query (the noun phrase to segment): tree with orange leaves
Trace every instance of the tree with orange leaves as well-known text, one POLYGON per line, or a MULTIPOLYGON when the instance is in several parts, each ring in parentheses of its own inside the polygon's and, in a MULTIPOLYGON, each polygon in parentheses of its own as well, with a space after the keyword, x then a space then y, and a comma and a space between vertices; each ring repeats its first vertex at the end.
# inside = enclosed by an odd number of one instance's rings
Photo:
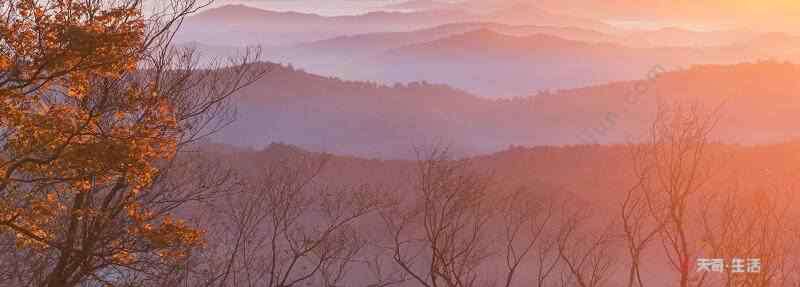
POLYGON ((182 19, 207 4, 189 0, 170 0, 166 8, 144 16, 142 0, 13 0, 0 2, 0 171, 0 241, 14 243, 0 252, 11 271, 0 272, 0 281, 17 286, 76 286, 90 281, 111 286, 123 284, 120 279, 134 273, 150 276, 186 257, 192 249, 202 244, 202 232, 169 214, 172 210, 202 190, 170 189, 159 184, 175 166, 177 155, 191 143, 228 122, 226 98, 262 75, 256 65, 250 65, 254 54, 243 55, 225 69, 201 68, 195 66, 193 51, 173 48, 170 42, 182 19))

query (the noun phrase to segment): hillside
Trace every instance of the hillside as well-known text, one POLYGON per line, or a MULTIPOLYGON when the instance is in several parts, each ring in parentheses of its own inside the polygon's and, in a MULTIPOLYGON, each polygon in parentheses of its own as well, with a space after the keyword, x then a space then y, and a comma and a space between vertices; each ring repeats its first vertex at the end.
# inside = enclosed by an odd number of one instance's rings
MULTIPOLYGON (((572 195, 601 208, 617 209, 626 189, 635 184, 630 147, 621 145, 576 145, 563 147, 543 146, 524 147, 516 146, 486 155, 468 158, 472 168, 479 172, 493 174, 498 188, 507 190, 522 189, 543 195, 572 195)), ((722 190, 731 188, 730 176, 734 176, 751 186, 765 186, 779 181, 788 185, 798 182, 797 173, 800 168, 800 142, 789 142, 780 144, 753 146, 719 145, 711 147, 710 152, 726 153, 730 159, 717 173, 710 187, 722 190)), ((416 163, 411 160, 382 160, 332 154, 327 154, 330 158, 319 178, 321 182, 343 185, 365 184, 403 191, 411 188, 415 174, 416 163)), ((230 152, 220 153, 218 146, 207 147, 208 152, 215 153, 227 162, 234 163, 243 170, 257 171, 282 158, 310 158, 322 156, 288 144, 275 143, 258 150, 235 149, 230 152)))
POLYGON ((697 101, 711 107, 723 105, 722 113, 725 119, 719 129, 719 135, 733 142, 748 143, 765 143, 779 141, 798 135, 791 118, 800 111, 800 103, 791 97, 800 93, 800 65, 772 62, 734 65, 706 65, 654 75, 652 80, 620 82, 583 88, 539 93, 533 96, 501 100, 483 99, 446 86, 420 83, 390 86, 318 76, 283 66, 272 65, 272 71, 260 81, 243 91, 237 101, 239 112, 238 121, 218 135, 220 140, 239 145, 262 146, 270 142, 287 142, 314 150, 371 157, 392 158, 412 156, 412 146, 436 143, 450 143, 459 154, 491 153, 511 145, 527 145, 625 142, 636 138, 649 123, 658 100, 685 99, 697 101))

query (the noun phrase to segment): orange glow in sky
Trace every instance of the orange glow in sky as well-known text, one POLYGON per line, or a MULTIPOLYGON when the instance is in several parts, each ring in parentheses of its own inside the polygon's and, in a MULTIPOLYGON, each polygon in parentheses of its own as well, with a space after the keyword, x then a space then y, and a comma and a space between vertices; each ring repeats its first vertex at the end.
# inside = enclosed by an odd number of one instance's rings
POLYGON ((731 28, 793 32, 800 32, 800 1, 794 0, 652 0, 648 1, 634 0, 545 0, 546 7, 576 14, 622 21, 631 20, 664 22, 671 21, 682 23, 691 23, 697 26, 727 26, 731 28))

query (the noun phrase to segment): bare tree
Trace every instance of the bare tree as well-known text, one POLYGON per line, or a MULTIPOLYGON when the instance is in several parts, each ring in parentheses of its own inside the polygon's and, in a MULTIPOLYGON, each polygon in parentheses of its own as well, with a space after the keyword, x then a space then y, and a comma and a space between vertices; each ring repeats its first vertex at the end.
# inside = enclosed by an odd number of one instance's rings
POLYGON ((570 206, 564 205, 562 219, 559 228, 556 246, 559 257, 562 263, 562 286, 599 287, 607 283, 616 264, 616 251, 613 247, 615 242, 613 224, 604 225, 601 219, 592 217, 591 207, 579 204, 574 204, 570 206), (601 220, 599 225, 597 220, 601 220))
MULTIPOLYGON (((660 233, 664 226, 663 221, 656 219, 650 211, 647 199, 641 190, 641 186, 646 178, 640 177, 636 185, 626 191, 624 200, 621 206, 621 216, 622 234, 626 249, 629 258, 628 267, 627 282, 626 286, 630 287, 637 286, 641 287, 645 285, 642 276, 642 259, 646 250, 650 244, 657 240, 660 233)), ((637 168, 641 167, 636 166, 637 176, 645 173, 637 168)))
POLYGON ((486 228, 491 216, 487 194, 488 177, 469 172, 466 161, 451 160, 445 150, 435 149, 420 159, 417 168, 417 176, 414 188, 413 198, 395 206, 393 210, 383 212, 382 216, 387 228, 391 243, 389 248, 395 263, 399 266, 418 284, 428 287, 464 287, 481 285, 478 267, 489 255, 486 228))
POLYGON ((623 225, 632 266, 628 275, 628 283, 630 287, 635 282, 642 285, 640 259, 643 250, 651 240, 657 237, 663 247, 669 266, 678 273, 677 286, 688 287, 692 281, 702 285, 703 280, 694 281, 691 277, 694 264, 693 260, 697 251, 690 225, 692 218, 692 201, 699 199, 716 169, 719 160, 712 149, 711 132, 717 124, 719 118, 716 111, 708 112, 698 104, 675 103, 671 104, 661 103, 649 134, 645 141, 634 146, 635 161, 638 183, 634 190, 629 191, 623 204, 623 225))
POLYGON ((257 176, 254 182, 246 183, 242 190, 209 207, 212 215, 210 231, 217 241, 203 259, 208 260, 193 268, 206 271, 195 273, 189 281, 195 286, 263 286, 286 287, 310 284, 325 286, 336 286, 345 278, 352 265, 361 263, 360 252, 367 244, 358 228, 366 215, 377 211, 383 204, 374 189, 367 186, 347 187, 335 187, 317 180, 328 160, 326 155, 308 156, 291 156, 268 162, 265 172, 257 176))
POLYGON ((728 286, 793 286, 797 281, 797 267, 793 262, 796 255, 797 241, 794 232, 798 225, 792 221, 791 207, 795 204, 793 191, 779 181, 773 182, 770 188, 760 186, 755 191, 748 188, 737 178, 732 178, 729 187, 704 197, 700 221, 702 225, 702 253, 713 258, 726 258, 739 261, 727 269, 724 278, 707 279, 716 284, 728 286), (747 260, 760 259, 758 272, 750 272, 747 260))
POLYGON ((551 253, 556 242, 547 238, 552 230, 547 228, 553 225, 555 210, 555 201, 551 199, 546 199, 541 196, 532 196, 530 191, 522 189, 514 192, 509 196, 501 199, 498 205, 500 209, 500 218, 496 223, 503 227, 502 237, 499 241, 504 243, 505 264, 507 271, 502 286, 508 287, 513 285, 514 278, 532 253, 537 254, 536 275, 535 279, 538 286, 543 286, 555 268, 558 262, 558 257, 551 253))
POLYGON ((490 173, 478 171, 470 161, 453 159, 448 154, 446 149, 435 148, 425 153, 421 151, 411 192, 402 191, 407 197, 382 213, 388 237, 387 249, 395 265, 399 266, 412 284, 429 287, 507 286, 530 284, 532 279, 540 286, 545 286, 548 279, 554 273, 560 261, 555 247, 557 230, 555 201, 547 195, 523 188, 507 192, 495 184, 490 173), (528 281, 517 280, 521 274, 527 274, 533 267, 537 270, 535 278, 522 278, 528 281))

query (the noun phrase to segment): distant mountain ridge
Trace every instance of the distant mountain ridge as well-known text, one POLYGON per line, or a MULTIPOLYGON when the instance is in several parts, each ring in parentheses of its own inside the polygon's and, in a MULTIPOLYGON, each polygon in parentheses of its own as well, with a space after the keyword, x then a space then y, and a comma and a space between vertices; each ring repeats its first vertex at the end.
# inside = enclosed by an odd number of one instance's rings
MULTIPOLYGON (((451 85, 485 97, 502 97, 529 93, 544 89, 571 88, 639 78, 653 66, 660 65, 670 69, 686 67, 696 64, 727 64, 764 59, 800 61, 800 50, 791 47, 800 47, 800 38, 784 34, 770 34, 743 36, 743 40, 725 46, 650 46, 648 37, 635 35, 643 32, 621 35, 571 27, 533 26, 519 26, 481 22, 466 22, 438 26, 409 32, 382 32, 342 36, 281 48, 266 48, 263 54, 266 60, 293 64, 297 67, 322 75, 386 83, 424 81, 451 85), (630 44, 633 38, 642 42, 630 44), (506 75, 499 71, 510 71, 506 75)), ((707 43, 737 41, 726 32, 719 32, 719 39, 715 39, 715 32, 695 32, 676 29, 663 29, 651 32, 686 35, 682 41, 691 42, 698 38, 708 37, 707 43)), ((208 54, 219 55, 226 50, 217 45, 206 45, 211 47, 208 54)), ((241 49, 230 47, 233 52, 241 49)))
POLYGON ((259 9, 240 4, 233 4, 207 10, 190 17, 194 21, 201 20, 212 21, 246 22, 250 21, 254 22, 261 21, 291 20, 300 21, 305 20, 322 21, 325 17, 315 14, 287 11, 289 12, 282 12, 259 9))
POLYGON ((322 16, 314 14, 291 12, 279 12, 264 10, 242 5, 228 5, 201 12, 187 19, 177 37, 178 42, 196 41, 212 45, 261 45, 266 47, 292 45, 299 43, 331 38, 342 35, 391 31, 404 31, 425 28, 447 23, 469 19, 470 15, 460 11, 448 10, 405 13, 399 12, 374 12, 350 16, 322 16))
POLYGON ((378 11, 357 15, 327 17, 314 14, 291 12, 279 12, 264 10, 242 5, 226 5, 201 12, 187 19, 178 35, 178 42, 196 41, 212 45, 241 44, 260 44, 266 46, 282 46, 333 38, 338 36, 382 32, 399 32, 430 28, 441 25, 463 22, 493 22, 504 23, 505 19, 515 19, 513 23, 523 23, 529 25, 570 26, 593 29, 608 29, 608 25, 596 21, 552 14, 541 11, 546 17, 534 17, 523 19, 509 17, 501 14, 489 15, 479 15, 455 8, 447 8, 408 12, 396 12, 378 11))
POLYGON ((363 62, 362 66, 375 68, 363 71, 358 79, 408 82, 426 80, 439 83, 445 83, 486 97, 505 97, 530 93, 543 89, 571 88, 639 78, 655 65, 662 65, 667 68, 686 66, 696 63, 720 63, 723 59, 717 59, 709 51, 687 48, 633 48, 607 42, 590 43, 571 40, 547 34, 538 34, 522 36, 505 35, 488 29, 481 29, 451 36, 428 42, 397 48, 363 62))
POLYGON ((590 29, 612 33, 618 31, 616 27, 597 20, 584 18, 563 14, 554 13, 541 8, 533 3, 527 2, 520 2, 509 7, 494 11, 482 18, 486 21, 491 21, 514 25, 529 25, 534 24, 548 26, 575 27, 590 29))
POLYGON ((526 53, 533 52, 537 50, 554 49, 573 48, 584 47, 597 45, 618 48, 623 48, 609 43, 593 44, 578 41, 570 40, 550 34, 535 34, 531 35, 517 36, 502 34, 490 29, 484 28, 453 35, 440 39, 429 42, 402 47, 388 51, 386 54, 391 55, 395 55, 403 53, 412 53, 419 52, 424 53, 438 51, 442 53, 449 53, 463 51, 467 52, 490 53, 493 51, 514 52, 526 53))
POLYGON ((431 0, 410 0, 405 2, 394 4, 386 5, 381 7, 381 9, 391 10, 412 11, 434 10, 437 9, 452 9, 457 7, 457 5, 450 3, 441 1, 431 0))
POLYGON ((455 35, 482 29, 488 29, 509 35, 517 35, 542 34, 555 35, 567 39, 585 41, 590 43, 608 41, 612 41, 613 37, 600 32, 578 28, 568 27, 538 26, 516 26, 485 22, 467 22, 461 23, 447 24, 427 29, 417 30, 409 32, 392 32, 361 34, 337 37, 330 39, 300 44, 292 47, 274 50, 268 55, 272 61, 296 63, 313 71, 328 74, 336 74, 336 67, 348 62, 353 62, 378 55, 401 47, 429 42, 455 35))
POLYGON ((497 100, 484 99, 447 86, 424 83, 391 86, 319 76, 274 64, 265 78, 244 90, 238 98, 239 119, 220 134, 218 140, 244 146, 262 146, 270 142, 285 142, 313 150, 380 158, 402 158, 413 157, 412 147, 435 143, 452 144, 454 151, 465 155, 488 153, 500 150, 510 145, 552 145, 602 143, 623 143, 636 138, 649 125, 659 98, 696 101, 714 107, 724 103, 724 118, 718 132, 718 136, 735 143, 768 143, 800 136, 792 119, 800 110, 800 101, 795 100, 800 91, 800 65, 772 62, 760 62, 734 65, 706 65, 654 75, 652 80, 627 81, 575 89, 539 93, 534 96, 497 100))
POLYGON ((264 59, 272 62, 289 63, 317 74, 384 83, 424 81, 451 85, 485 97, 503 97, 529 93, 537 90, 571 88, 639 78, 655 65, 671 68, 687 67, 694 64, 726 64, 763 59, 800 60, 800 42, 796 38, 781 34, 766 35, 733 31, 698 32, 675 28, 646 31, 611 32, 578 26, 512 25, 494 21, 501 18, 508 22, 517 22, 512 14, 527 11, 542 17, 529 17, 531 22, 552 23, 549 19, 567 19, 560 24, 583 25, 526 3, 518 5, 480 15, 471 14, 460 10, 433 10, 417 12, 374 12, 360 15, 327 17, 312 14, 267 11, 239 5, 232 5, 208 10, 188 19, 178 39, 202 48, 208 47, 212 55, 224 54, 226 46, 236 53, 245 44, 264 44, 264 59))

